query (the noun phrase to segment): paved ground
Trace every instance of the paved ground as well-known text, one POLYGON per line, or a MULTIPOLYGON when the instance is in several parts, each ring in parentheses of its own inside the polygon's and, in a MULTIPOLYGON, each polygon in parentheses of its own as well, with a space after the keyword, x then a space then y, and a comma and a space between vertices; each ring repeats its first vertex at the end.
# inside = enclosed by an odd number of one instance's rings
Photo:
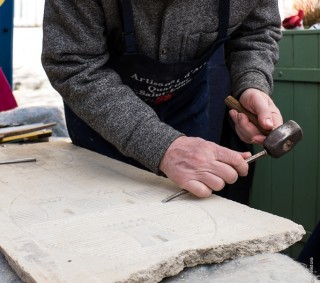
POLYGON ((53 128, 53 136, 67 137, 68 135, 64 119, 63 105, 61 96, 53 89, 42 67, 41 62, 42 34, 41 28, 15 28, 14 33, 13 68, 13 92, 19 107, 13 110, 0 113, 0 124, 13 123, 20 124, 44 122, 42 123, 56 122, 57 125, 53 128))
POLYGON ((3 255, 3 254, 0 253, 0 282, 3 283, 21 283, 21 281, 19 278, 10 267, 7 262, 3 255))
POLYGON ((31 106, 51 106, 62 107, 62 100, 59 94, 51 86, 42 67, 41 62, 42 36, 42 32, 41 28, 14 28, 14 35, 13 66, 13 92, 20 107, 31 106))

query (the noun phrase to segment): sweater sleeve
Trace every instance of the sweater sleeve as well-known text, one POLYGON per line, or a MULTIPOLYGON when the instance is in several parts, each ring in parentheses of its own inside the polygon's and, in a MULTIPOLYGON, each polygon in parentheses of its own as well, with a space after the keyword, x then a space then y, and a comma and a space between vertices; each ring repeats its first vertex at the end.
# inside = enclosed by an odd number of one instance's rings
POLYGON ((281 37, 281 22, 278 9, 278 1, 274 0, 261 0, 251 12, 238 29, 231 35, 231 39, 226 46, 226 61, 230 74, 232 86, 232 91, 234 96, 239 96, 245 90, 249 88, 255 88, 271 95, 273 88, 273 81, 272 74, 274 70, 274 66, 278 59, 278 42, 281 37))
POLYGON ((155 173, 159 173, 158 166, 168 146, 178 137, 183 135, 171 127, 161 122, 154 111, 137 97, 129 87, 123 84, 117 73, 113 70, 105 67, 109 57, 105 26, 104 11, 99 0, 46 0, 43 27, 43 41, 42 64, 52 85, 61 95, 65 103, 84 121, 104 138, 115 146, 124 155, 135 159, 155 173))

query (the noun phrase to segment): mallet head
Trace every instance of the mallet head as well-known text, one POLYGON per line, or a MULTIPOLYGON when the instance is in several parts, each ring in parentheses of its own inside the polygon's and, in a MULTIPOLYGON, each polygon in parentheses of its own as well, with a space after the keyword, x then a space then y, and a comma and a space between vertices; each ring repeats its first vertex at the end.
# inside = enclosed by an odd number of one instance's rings
POLYGON ((271 131, 269 135, 266 138, 263 144, 264 148, 271 157, 278 158, 290 151, 298 142, 302 139, 303 133, 301 128, 295 121, 289 120, 277 128, 271 131))

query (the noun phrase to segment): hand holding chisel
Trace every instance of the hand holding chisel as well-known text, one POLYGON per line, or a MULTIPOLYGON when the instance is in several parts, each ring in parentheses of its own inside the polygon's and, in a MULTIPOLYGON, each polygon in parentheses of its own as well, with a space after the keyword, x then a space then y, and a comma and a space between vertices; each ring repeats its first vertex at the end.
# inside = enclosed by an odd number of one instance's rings
MULTIPOLYGON (((246 159, 247 163, 250 163, 266 155, 270 155, 271 157, 278 158, 290 151, 301 139, 303 135, 302 130, 299 125, 295 122, 290 120, 272 131, 271 132, 267 132, 262 129, 261 130, 267 137, 263 144, 264 150, 246 159)), ((255 115, 245 110, 237 100, 230 96, 226 98, 225 102, 230 108, 235 109, 239 112, 247 114, 250 121, 258 127, 259 125, 255 115)), ((184 194, 188 193, 188 191, 184 189, 172 195, 163 200, 164 203, 184 194)))

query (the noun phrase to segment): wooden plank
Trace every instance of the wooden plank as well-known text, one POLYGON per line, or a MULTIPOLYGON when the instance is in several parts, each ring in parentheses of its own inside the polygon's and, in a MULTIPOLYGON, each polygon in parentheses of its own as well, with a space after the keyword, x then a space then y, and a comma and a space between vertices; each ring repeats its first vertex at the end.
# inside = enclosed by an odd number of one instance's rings
MULTIPOLYGON (((272 198, 272 208, 271 212, 277 215, 292 219, 293 211, 292 203, 293 197, 293 157, 295 149, 292 151, 278 159, 273 159, 272 162, 271 176, 272 182, 271 190, 272 198)), ((292 83, 277 83, 277 85, 275 88, 275 92, 273 96, 276 104, 278 106, 282 113, 285 122, 286 121, 294 118, 294 114, 293 87, 292 83)))
POLYGON ((305 82, 305 83, 312 82, 320 82, 320 69, 302 68, 276 68, 275 72, 274 73, 273 78, 278 81, 286 81, 305 82))
MULTIPOLYGON (((317 183, 318 193, 317 197, 317 201, 316 206, 317 204, 317 210, 316 221, 319 222, 320 220, 320 153, 319 144, 318 146, 318 166, 317 183)), ((320 109, 320 84, 318 84, 318 98, 319 96, 318 103, 318 109, 320 109)), ((320 116, 318 111, 317 122, 319 126, 320 124, 320 116)), ((317 134, 318 132, 318 136, 317 137, 320 142, 320 131, 318 128, 317 134)), ((319 47, 320 45, 320 35, 319 37, 319 47)), ((320 64, 320 58, 319 60, 319 66, 320 64)))
POLYGON ((57 124, 55 123, 34 123, 36 124, 31 124, 18 126, 10 127, 4 127, 0 128, 0 142, 3 138, 7 137, 29 133, 43 129, 49 129, 55 126, 57 124))
POLYGON ((287 30, 283 31, 283 35, 279 43, 280 60, 277 64, 277 68, 307 68, 320 69, 320 30, 293 30, 291 31, 287 30))
POLYGON ((21 145, 8 145, 0 151, 0 159, 6 160, 28 155, 38 158, 37 162, 16 164, 1 165, 0 176, 0 247, 15 270, 24 282, 68 283, 107 282, 157 282, 168 276, 176 274, 185 267, 206 263, 220 262, 227 259, 283 250, 302 238, 304 231, 302 227, 287 219, 256 210, 214 195, 206 199, 198 199, 189 194, 177 200, 164 204, 160 200, 180 189, 167 179, 66 143, 49 143, 21 145))
POLYGON ((293 36, 291 35, 284 35, 281 39, 279 43, 279 59, 280 59, 276 66, 278 67, 276 68, 290 68, 294 67, 294 61, 293 42, 293 36))
POLYGON ((16 135, 5 137, 0 140, 0 143, 16 142, 25 141, 35 141, 48 140, 48 139, 52 134, 52 130, 43 129, 45 130, 41 130, 23 134, 16 135))
POLYGON ((318 44, 318 40, 319 34, 312 34, 314 35, 306 34, 302 34, 304 33, 294 36, 293 45, 294 43, 294 67, 305 68, 320 68, 320 66, 318 65, 320 53, 319 50, 320 50, 320 46, 318 44))
MULTIPOLYGON (((304 137, 300 143, 289 156, 282 157, 281 161, 271 160, 272 170, 265 170, 266 177, 260 182, 254 183, 253 191, 257 190, 255 186, 259 187, 266 178, 270 178, 271 201, 267 197, 266 202, 271 202, 269 212, 289 218, 306 226, 308 237, 315 225, 320 219, 320 151, 320 134, 319 130, 320 124, 320 117, 319 113, 320 105, 320 30, 294 30, 283 32, 283 37, 280 42, 280 60, 277 65, 274 75, 275 85, 274 98, 282 113, 285 120, 291 119, 297 121, 302 127, 304 131, 304 137)), ((303 243, 298 243, 291 251, 291 256, 296 256, 301 249, 303 243)), ((261 199, 255 201, 260 204, 257 208, 262 209, 266 207, 262 205, 264 194, 261 199)), ((301 242, 306 242, 306 236, 301 242)), ((259 176, 264 172, 257 172, 259 176)))
MULTIPOLYGON (((250 206, 264 211, 270 212, 272 211, 271 206, 272 208, 271 198, 272 200, 271 191, 271 180, 270 176, 271 168, 271 157, 265 157, 265 158, 258 160, 255 165, 255 171, 252 188, 250 196, 250 206)), ((262 149, 256 146, 255 149, 255 153, 262 149)))
POLYGON ((319 146, 318 132, 319 130, 318 118, 319 112, 319 101, 318 84, 311 84, 295 83, 295 110, 294 117, 301 126, 304 132, 304 136, 300 146, 297 147, 294 153, 294 161, 295 167, 294 176, 294 198, 293 202, 294 210, 293 218, 294 220, 304 224, 307 230, 310 231, 314 228, 316 216, 316 201, 319 190, 318 186, 319 146))

